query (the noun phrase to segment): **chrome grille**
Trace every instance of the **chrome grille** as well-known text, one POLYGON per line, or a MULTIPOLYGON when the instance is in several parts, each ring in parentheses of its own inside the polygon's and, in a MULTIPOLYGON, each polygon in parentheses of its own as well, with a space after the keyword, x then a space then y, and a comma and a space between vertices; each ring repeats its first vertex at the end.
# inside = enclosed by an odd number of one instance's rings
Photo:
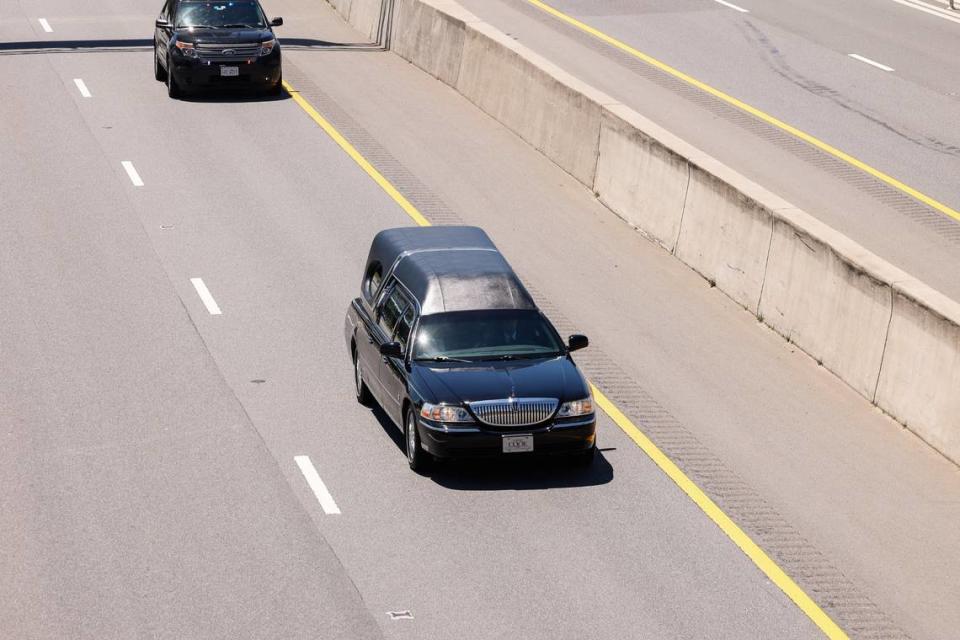
POLYGON ((254 57, 258 55, 260 48, 258 44, 245 43, 241 44, 218 43, 216 44, 196 44, 199 57, 206 58, 239 58, 254 57))
POLYGON ((487 425, 499 427, 518 427, 534 425, 548 420, 556 411, 558 404, 558 400, 553 398, 511 398, 503 399, 473 402, 469 404, 470 409, 481 422, 487 425))

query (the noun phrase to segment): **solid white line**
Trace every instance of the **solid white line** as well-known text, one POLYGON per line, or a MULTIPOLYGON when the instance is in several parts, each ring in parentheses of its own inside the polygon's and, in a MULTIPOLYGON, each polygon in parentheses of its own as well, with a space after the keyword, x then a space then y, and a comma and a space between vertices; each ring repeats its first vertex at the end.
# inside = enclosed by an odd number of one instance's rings
POLYGON ((133 165, 131 161, 121 161, 122 165, 129 177, 134 186, 143 186, 144 183, 136 170, 133 165))
POLYGON ((308 456, 301 455, 294 458, 306 480, 319 502, 322 508, 327 515, 332 515, 341 513, 332 496, 323 482, 308 456))
POLYGON ((724 0, 713 0, 720 4, 735 10, 739 12, 745 13, 749 13, 749 10, 738 6, 724 0))
POLYGON ((945 8, 941 8, 929 5, 918 0, 892 0, 892 1, 907 7, 944 19, 960 24, 960 16, 955 15, 955 12, 945 8))
POLYGON ((39 18, 38 21, 45 32, 49 33, 54 31, 53 30, 48 21, 44 18, 39 18))
POLYGON ((885 71, 890 72, 894 71, 894 69, 890 67, 877 62, 862 56, 854 53, 847 54, 852 58, 870 65, 885 71))
POLYGON ((82 97, 86 98, 90 98, 91 94, 89 90, 82 79, 78 78, 74 78, 74 82, 78 89, 82 97))
POLYGON ((211 315, 221 315, 222 312, 202 279, 203 278, 191 278, 191 282, 193 285, 204 304, 211 315))

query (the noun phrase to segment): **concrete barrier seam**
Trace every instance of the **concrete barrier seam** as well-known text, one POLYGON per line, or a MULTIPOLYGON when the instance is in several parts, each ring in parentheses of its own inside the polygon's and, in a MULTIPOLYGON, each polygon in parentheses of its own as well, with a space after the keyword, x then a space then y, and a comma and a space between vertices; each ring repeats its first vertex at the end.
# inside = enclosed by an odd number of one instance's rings
POLYGON ((872 404, 877 405, 877 395, 879 390, 880 380, 882 376, 884 364, 886 357, 887 346, 890 338, 890 329, 894 314, 895 297, 897 293, 893 284, 890 285, 890 312, 885 333, 879 368, 877 373, 877 377, 871 400, 872 404))

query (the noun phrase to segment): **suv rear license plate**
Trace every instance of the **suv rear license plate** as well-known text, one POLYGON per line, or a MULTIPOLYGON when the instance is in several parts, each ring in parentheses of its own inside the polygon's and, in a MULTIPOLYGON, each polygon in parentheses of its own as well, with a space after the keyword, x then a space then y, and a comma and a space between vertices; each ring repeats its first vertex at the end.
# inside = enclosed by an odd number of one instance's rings
POLYGON ((534 439, 532 435, 513 435, 502 437, 503 453, 530 452, 534 451, 534 439))
POLYGON ((220 66, 220 75, 228 77, 235 77, 239 75, 239 67, 235 66, 220 66))

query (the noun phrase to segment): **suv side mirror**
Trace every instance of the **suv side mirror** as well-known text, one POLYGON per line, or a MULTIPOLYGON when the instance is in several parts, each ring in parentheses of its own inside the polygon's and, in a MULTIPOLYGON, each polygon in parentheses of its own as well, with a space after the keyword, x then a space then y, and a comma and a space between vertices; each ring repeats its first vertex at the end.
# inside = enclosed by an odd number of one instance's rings
POLYGON ((403 358, 404 356, 402 347, 399 342, 388 342, 380 345, 379 349, 381 356, 392 358, 403 358))
POLYGON ((167 19, 162 17, 158 17, 155 22, 155 27, 161 29, 165 29, 170 27, 170 23, 167 19))
POLYGON ((585 348, 590 344, 587 336, 579 334, 574 334, 569 336, 568 341, 568 351, 573 351, 585 348))
POLYGON ((276 27, 283 26, 283 18, 281 17, 274 17, 270 22, 270 26, 272 27, 276 27))

